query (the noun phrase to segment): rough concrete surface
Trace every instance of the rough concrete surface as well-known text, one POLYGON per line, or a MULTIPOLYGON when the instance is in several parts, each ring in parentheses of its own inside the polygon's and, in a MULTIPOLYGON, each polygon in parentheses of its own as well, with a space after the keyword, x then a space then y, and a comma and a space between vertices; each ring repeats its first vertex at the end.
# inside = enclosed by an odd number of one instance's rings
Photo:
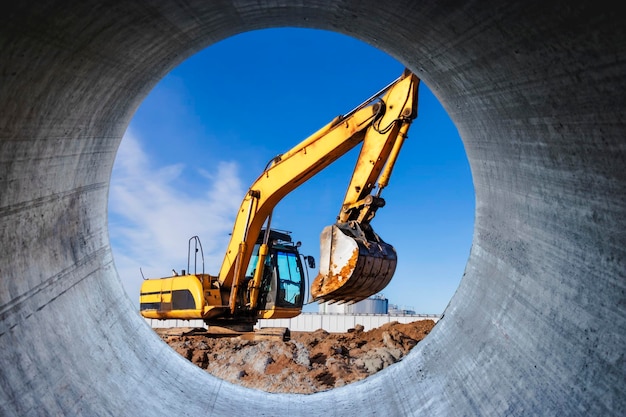
POLYGON ((4 416, 230 416, 246 412, 259 416, 626 416, 626 278, 626 105, 626 27, 621 9, 591 1, 446 2, 322 0, 257 2, 245 0, 120 1, 4 1, 0 7, 0 362, 0 413, 4 416), (244 30, 293 26, 333 30, 365 41, 393 56, 415 72, 439 99, 460 132, 471 167, 476 195, 475 229, 471 251, 461 284, 434 330, 400 362, 356 383, 313 394, 275 394, 245 388, 216 378, 176 354, 141 320, 120 284, 109 248, 106 207, 111 168, 122 136, 139 103, 164 75, 194 52, 244 30))

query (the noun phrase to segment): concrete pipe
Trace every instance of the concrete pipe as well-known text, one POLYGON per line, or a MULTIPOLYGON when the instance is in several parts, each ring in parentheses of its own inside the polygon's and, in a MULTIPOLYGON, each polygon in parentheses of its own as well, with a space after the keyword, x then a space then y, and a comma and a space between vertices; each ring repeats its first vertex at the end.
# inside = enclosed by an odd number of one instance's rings
POLYGON ((8 416, 78 415, 91 416, 229 416, 246 413, 258 416, 415 416, 626 415, 624 347, 626 343, 626 140, 626 27, 621 13, 590 2, 501 2, 323 1, 120 1, 5 1, 0 8, 0 378, 0 414, 8 416), (283 26, 327 29, 358 38, 392 55, 419 75, 445 107, 463 139, 473 175, 476 198, 475 229, 471 253, 462 282, 433 332, 403 361, 361 382, 313 395, 273 394, 242 388, 214 378, 170 350, 140 318, 121 285, 113 263, 107 229, 107 196, 111 170, 121 138, 139 103, 164 75, 190 55, 216 42, 243 31, 283 26))

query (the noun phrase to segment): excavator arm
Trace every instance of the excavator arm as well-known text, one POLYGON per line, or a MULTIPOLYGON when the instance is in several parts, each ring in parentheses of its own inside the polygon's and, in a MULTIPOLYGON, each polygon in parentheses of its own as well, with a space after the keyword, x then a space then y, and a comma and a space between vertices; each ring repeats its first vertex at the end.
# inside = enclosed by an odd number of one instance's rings
MULTIPOLYGON (((253 252, 253 246, 266 222, 266 230, 270 230, 271 213, 281 199, 359 144, 363 144, 336 224, 328 227, 337 229, 351 243, 365 236, 364 243, 354 243, 362 249, 350 257, 334 258, 330 255, 347 248, 344 240, 322 235, 322 252, 328 252, 321 261, 320 272, 311 290, 315 300, 347 301, 354 302, 376 293, 390 281, 396 263, 395 250, 381 240, 371 229, 370 222, 378 208, 385 204, 379 193, 386 185, 410 124, 417 114, 417 91, 420 79, 406 70, 402 76, 346 115, 340 116, 286 153, 274 158, 266 169, 250 187, 240 206, 218 278, 219 285, 231 289, 229 303, 231 314, 236 308, 237 293, 244 280, 245 272, 253 252), (375 268, 362 268, 373 261, 387 266, 375 268), (363 236, 353 236, 352 229, 364 230, 363 236), (384 272, 381 281, 375 275, 379 272, 384 272), (344 264, 330 264, 338 260, 344 264), (325 240, 329 249, 324 250, 325 240), (370 194, 376 189, 376 195, 370 194)), ((264 264, 264 248, 262 246, 252 287, 252 306, 258 295, 264 264)))

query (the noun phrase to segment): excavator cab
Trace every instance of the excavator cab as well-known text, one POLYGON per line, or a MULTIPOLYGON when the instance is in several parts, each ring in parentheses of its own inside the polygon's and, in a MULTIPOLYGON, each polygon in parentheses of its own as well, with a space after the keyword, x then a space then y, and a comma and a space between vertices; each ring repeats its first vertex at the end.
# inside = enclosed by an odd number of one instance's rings
MULTIPOLYGON (((288 233, 271 229, 268 241, 268 254, 264 259, 263 274, 257 305, 251 306, 252 310, 259 311, 259 318, 285 318, 292 317, 295 311, 300 312, 304 302, 306 288, 304 268, 297 244, 293 243, 291 237, 288 233)), ((253 250, 245 276, 246 297, 248 304, 252 298, 250 295, 254 284, 253 278, 259 265, 260 250, 266 230, 262 230, 253 250)))

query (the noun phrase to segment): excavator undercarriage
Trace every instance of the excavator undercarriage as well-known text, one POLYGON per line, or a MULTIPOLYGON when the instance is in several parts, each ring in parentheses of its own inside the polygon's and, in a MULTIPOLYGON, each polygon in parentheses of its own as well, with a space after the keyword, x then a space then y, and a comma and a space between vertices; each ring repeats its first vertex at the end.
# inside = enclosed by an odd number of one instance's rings
POLYGON ((266 340, 289 341, 291 337, 291 333, 288 327, 265 327, 257 329, 243 330, 235 330, 229 327, 215 326, 210 326, 206 327, 182 327, 160 328, 158 334, 165 336, 170 336, 208 338, 214 339, 219 338, 237 338, 243 340, 266 340))

